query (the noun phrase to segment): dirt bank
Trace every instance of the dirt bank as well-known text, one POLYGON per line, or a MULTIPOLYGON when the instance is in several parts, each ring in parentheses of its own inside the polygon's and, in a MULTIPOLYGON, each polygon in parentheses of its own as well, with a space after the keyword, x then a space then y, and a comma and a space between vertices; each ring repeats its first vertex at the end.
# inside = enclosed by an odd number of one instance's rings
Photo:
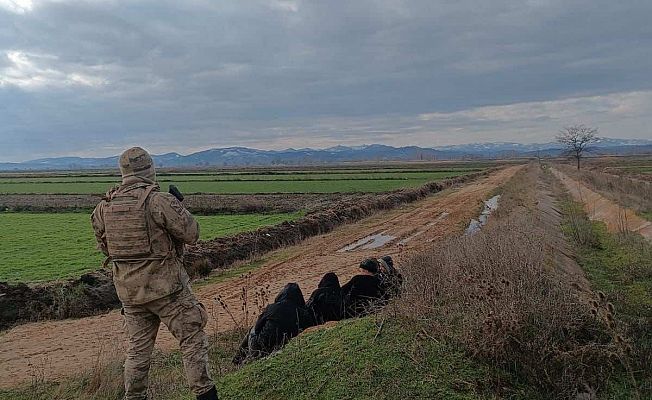
POLYGON ((567 175, 557 169, 553 168, 552 171, 557 178, 561 181, 572 196, 574 200, 584 205, 585 211, 591 220, 603 221, 611 232, 618 232, 626 230, 638 233, 652 242, 652 222, 646 220, 640 217, 632 210, 619 205, 599 194, 578 181, 571 178, 567 175))
MULTIPOLYGON (((312 211, 327 208, 331 203, 343 200, 369 196, 364 194, 287 194, 233 195, 211 194, 190 194, 185 196, 184 204, 192 213, 211 214, 226 214, 264 212, 291 212, 301 210, 312 211)), ((0 194, 0 211, 64 212, 83 211, 90 211, 98 204, 102 196, 98 195, 52 194, 0 194)))
MULTIPOLYGON (((403 256, 443 237, 462 233, 469 220, 477 215, 482 203, 497 186, 507 181, 520 167, 511 167, 493 173, 461 187, 380 213, 353 224, 339 226, 330 233, 312 237, 295 246, 277 250, 266 256, 259 268, 249 274, 214 284, 204 285, 195 291, 212 316, 208 328, 210 332, 232 329, 237 323, 244 324, 247 314, 242 306, 242 294, 247 293, 250 323, 257 312, 255 301, 257 292, 272 297, 286 282, 298 282, 308 297, 324 273, 334 270, 345 281, 355 274, 357 264, 365 257, 389 254, 394 255, 399 266, 403 256), (356 248, 350 251, 337 251, 363 238, 381 232, 394 238, 380 247, 373 249, 356 248), (225 311, 216 300, 218 294, 230 312, 225 311), (403 241, 418 232, 423 232, 414 239, 403 241)), ((91 368, 107 354, 123 348, 125 340, 120 313, 115 311, 104 315, 74 320, 31 323, 13 328, 0 337, 0 363, 2 370, 0 386, 7 387, 27 382, 35 372, 45 379, 57 379, 91 368)), ((157 345, 162 350, 173 349, 177 345, 166 329, 162 327, 157 345)))

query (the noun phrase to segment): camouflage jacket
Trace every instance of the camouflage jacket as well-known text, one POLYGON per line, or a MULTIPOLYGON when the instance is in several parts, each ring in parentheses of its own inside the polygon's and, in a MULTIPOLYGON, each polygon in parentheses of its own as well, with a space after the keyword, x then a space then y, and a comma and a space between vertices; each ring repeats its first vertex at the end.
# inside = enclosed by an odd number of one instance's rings
POLYGON ((189 279, 182 262, 183 245, 195 243, 199 236, 199 226, 193 217, 173 195, 160 192, 157 186, 150 188, 151 184, 140 182, 121 186, 111 191, 107 195, 97 206, 90 217, 99 249, 113 262, 113 279, 119 299, 125 305, 140 305, 163 297, 181 290, 188 285, 189 279), (137 198, 142 197, 144 201, 144 213, 140 213, 147 221, 138 221, 132 218, 133 222, 121 223, 118 234, 124 235, 123 242, 129 238, 130 233, 146 227, 152 256, 130 259, 113 257, 107 238, 107 227, 112 225, 104 218, 113 218, 111 213, 107 211, 113 198, 121 195, 137 198))

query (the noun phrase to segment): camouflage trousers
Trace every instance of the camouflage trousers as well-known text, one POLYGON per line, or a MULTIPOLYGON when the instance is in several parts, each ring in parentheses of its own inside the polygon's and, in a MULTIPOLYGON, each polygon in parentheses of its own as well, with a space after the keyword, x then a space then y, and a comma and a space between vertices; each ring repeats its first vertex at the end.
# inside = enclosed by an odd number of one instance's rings
POLYGON ((203 306, 195 297, 188 287, 181 291, 151 302, 135 306, 124 306, 124 314, 128 336, 128 348, 124 367, 125 399, 147 399, 148 379, 151 357, 160 323, 163 322, 179 342, 188 383, 196 395, 204 394, 212 388, 214 384, 209 374, 208 361, 208 339, 203 329, 207 323, 208 315, 203 306))

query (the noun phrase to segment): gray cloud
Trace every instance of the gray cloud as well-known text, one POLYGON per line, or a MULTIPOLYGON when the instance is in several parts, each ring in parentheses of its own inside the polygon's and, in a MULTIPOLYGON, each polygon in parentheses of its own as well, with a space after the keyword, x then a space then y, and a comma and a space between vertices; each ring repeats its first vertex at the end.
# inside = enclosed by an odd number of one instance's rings
POLYGON ((187 151, 214 146, 240 145, 269 148, 318 146, 380 142, 394 144, 447 144, 474 141, 511 140, 528 142, 550 140, 561 124, 580 122, 600 124, 603 134, 615 137, 649 137, 652 109, 649 48, 652 43, 652 3, 645 1, 568 0, 492 1, 394 1, 370 0, 321 2, 265 0, 211 2, 207 0, 168 1, 0 0, 0 160, 18 160, 60 154, 113 155, 125 146, 144 143, 157 151, 187 151), (634 107, 642 111, 633 115, 614 111, 620 107, 634 107))

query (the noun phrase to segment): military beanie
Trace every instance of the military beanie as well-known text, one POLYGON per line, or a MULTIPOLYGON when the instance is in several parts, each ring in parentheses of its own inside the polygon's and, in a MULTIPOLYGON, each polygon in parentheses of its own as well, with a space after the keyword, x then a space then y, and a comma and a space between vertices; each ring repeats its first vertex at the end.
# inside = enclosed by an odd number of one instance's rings
POLYGON ((123 180, 130 177, 136 177, 145 178, 154 181, 156 180, 155 167, 152 159, 148 152, 139 147, 132 147, 121 154, 119 161, 119 166, 123 180))

